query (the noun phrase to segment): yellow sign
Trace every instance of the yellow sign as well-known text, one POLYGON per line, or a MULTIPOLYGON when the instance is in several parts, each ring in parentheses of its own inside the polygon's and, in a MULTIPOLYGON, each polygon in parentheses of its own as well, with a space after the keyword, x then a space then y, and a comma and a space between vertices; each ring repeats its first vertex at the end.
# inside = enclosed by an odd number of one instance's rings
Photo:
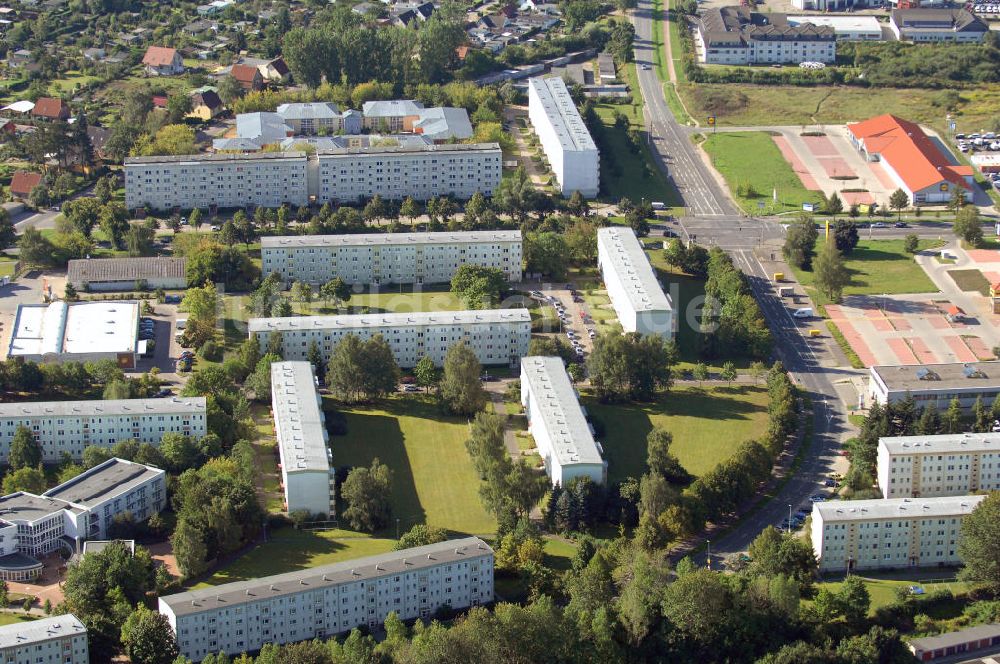
POLYGON ((708 116, 707 121, 709 126, 715 125, 716 121, 716 116, 708 116))
POLYGON ((949 187, 948 183, 942 183, 940 186, 940 191, 945 192, 949 191, 949 187))

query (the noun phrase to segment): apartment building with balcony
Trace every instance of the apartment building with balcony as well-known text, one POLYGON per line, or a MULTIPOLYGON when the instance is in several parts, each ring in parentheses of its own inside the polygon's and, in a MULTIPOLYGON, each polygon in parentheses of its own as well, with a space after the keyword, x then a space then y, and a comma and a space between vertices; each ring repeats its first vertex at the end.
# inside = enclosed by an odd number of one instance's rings
POLYGON ((967 495, 975 492, 1000 490, 1000 433, 962 433, 944 435, 884 437, 879 440, 876 468, 878 485, 885 498, 924 497, 967 495))
POLYGON ((625 332, 638 332, 642 334, 656 334, 671 339, 675 332, 675 322, 671 299, 663 290, 647 258, 643 247, 632 229, 624 227, 607 227, 598 230, 598 265, 614 309, 625 332))
POLYGON ((18 622, 0 627, 0 664, 33 664, 37 663, 86 664, 90 663, 87 630, 80 620, 70 613, 27 622, 18 622))

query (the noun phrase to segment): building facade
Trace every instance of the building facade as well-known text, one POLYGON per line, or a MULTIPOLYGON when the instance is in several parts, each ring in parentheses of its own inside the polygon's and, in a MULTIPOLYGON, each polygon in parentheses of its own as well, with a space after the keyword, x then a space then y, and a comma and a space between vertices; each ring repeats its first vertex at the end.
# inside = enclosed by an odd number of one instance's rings
POLYGON ((963 433, 945 435, 884 437, 879 440, 876 468, 878 485, 885 498, 953 496, 970 494, 975 492, 1000 490, 1000 433, 963 433))
POLYGON ((870 367, 869 380, 867 395, 869 402, 876 402, 883 405, 901 401, 911 396, 919 409, 931 405, 943 412, 948 408, 952 399, 957 399, 963 409, 970 409, 979 397, 986 404, 991 404, 1000 392, 1000 362, 989 362, 936 364, 918 365, 886 365, 870 367))
POLYGON ((833 27, 811 22, 790 21, 784 14, 752 12, 747 6, 707 9, 701 15, 695 35, 696 51, 699 61, 708 64, 748 65, 761 64, 793 64, 805 62, 831 63, 835 61, 837 36, 833 27))
POLYGON ((131 440, 158 445, 165 433, 177 433, 188 436, 201 437, 207 433, 206 399, 202 397, 183 397, 185 398, 4 403, 0 405, 0 459, 6 461, 12 440, 19 426, 27 426, 41 446, 44 463, 55 463, 60 461, 64 453, 76 460, 82 459, 83 450, 88 446, 95 445, 109 448, 119 441, 131 440))
POLYGON ((335 347, 345 336, 354 335, 365 341, 378 334, 384 336, 401 368, 412 368, 425 355, 430 357, 437 366, 442 366, 448 348, 462 341, 472 350, 482 365, 514 365, 527 353, 531 331, 530 313, 525 309, 496 309, 467 311, 399 313, 249 319, 249 332, 256 337, 265 353, 271 334, 281 334, 282 357, 290 361, 306 361, 311 343, 316 342, 325 363, 329 359, 335 347))
POLYGON ((323 411, 312 366, 309 362, 276 362, 271 364, 272 411, 279 454, 282 486, 286 511, 290 513, 302 511, 325 518, 335 514, 335 473, 323 411))
POLYGON ((986 496, 979 495, 912 499, 908 498, 821 502, 815 505, 812 515, 811 540, 821 573, 857 570, 894 569, 923 566, 952 566, 960 563, 957 550, 963 520, 986 496))
POLYGON ((565 487, 576 477, 587 477, 597 484, 605 484, 607 476, 607 463, 602 457, 601 447, 594 437, 561 358, 532 356, 522 358, 520 375, 521 403, 527 416, 529 428, 552 484, 565 487))
POLYGON ((71 614, 65 614, 27 622, 10 624, 0 627, 0 664, 47 664, 51 663, 66 664, 90 664, 87 630, 81 621, 71 614))
POLYGON ((475 536, 282 574, 160 597, 158 611, 166 617, 174 631, 181 654, 196 661, 220 650, 232 655, 258 650, 266 643, 283 644, 333 636, 361 626, 372 628, 382 625, 389 612, 395 612, 402 621, 430 617, 442 606, 457 610, 493 602, 493 551, 487 544, 475 536))
POLYGON ((631 229, 624 227, 606 227, 598 230, 598 265, 606 286, 611 303, 625 332, 638 332, 644 334, 655 334, 673 339, 675 329, 674 314, 670 297, 664 293, 641 244, 631 229))
POLYGON ((585 198, 595 198, 599 191, 599 152, 576 107, 563 80, 557 77, 536 77, 528 80, 529 118, 559 184, 563 196, 568 197, 578 190, 585 198))
POLYGON ((899 41, 928 42, 982 42, 990 32, 988 24, 976 15, 963 8, 925 8, 920 7, 909 9, 895 9, 890 12, 889 28, 899 41))
POLYGON ((135 258, 75 259, 68 262, 67 279, 79 292, 90 291, 104 292, 155 289, 175 290, 187 288, 186 267, 186 258, 158 257, 137 257, 135 258), (139 289, 139 284, 145 288, 139 289))
POLYGON ((377 286, 383 284, 428 284, 449 282, 461 265, 466 263, 503 270, 509 282, 521 281, 522 242, 521 231, 473 231, 469 232, 350 234, 346 235, 267 237, 261 239, 262 270, 264 274, 278 273, 286 283, 297 281, 313 284, 323 284, 338 276, 350 285, 377 286))

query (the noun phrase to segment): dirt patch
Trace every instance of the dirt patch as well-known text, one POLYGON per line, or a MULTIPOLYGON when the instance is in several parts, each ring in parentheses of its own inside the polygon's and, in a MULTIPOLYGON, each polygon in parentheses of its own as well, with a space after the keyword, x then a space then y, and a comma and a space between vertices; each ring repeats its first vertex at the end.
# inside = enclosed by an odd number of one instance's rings
POLYGON ((960 270, 949 270, 947 273, 961 290, 968 292, 977 292, 984 296, 988 295, 990 285, 988 281, 979 269, 962 269, 960 270))

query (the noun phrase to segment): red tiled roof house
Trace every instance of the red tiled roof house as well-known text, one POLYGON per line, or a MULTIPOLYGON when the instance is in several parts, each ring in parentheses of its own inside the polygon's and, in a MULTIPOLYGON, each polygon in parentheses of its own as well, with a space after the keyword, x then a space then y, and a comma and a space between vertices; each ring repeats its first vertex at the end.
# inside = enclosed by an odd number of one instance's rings
POLYGON ((263 77, 260 71, 257 67, 248 65, 238 64, 232 66, 230 74, 238 81, 244 90, 261 90, 263 87, 263 77))
POLYGON ((34 107, 31 112, 32 117, 50 120, 65 120, 69 118, 70 114, 69 107, 61 99, 45 97, 37 99, 34 107))
POLYGON ((42 174, 36 172, 22 171, 18 171, 14 173, 10 186, 10 191, 12 196, 26 201, 30 196, 32 190, 42 182, 42 174))
POLYGON ((184 67, 182 58, 176 49, 167 47, 154 46, 150 46, 144 55, 142 63, 150 75, 177 75, 184 73, 184 67))

